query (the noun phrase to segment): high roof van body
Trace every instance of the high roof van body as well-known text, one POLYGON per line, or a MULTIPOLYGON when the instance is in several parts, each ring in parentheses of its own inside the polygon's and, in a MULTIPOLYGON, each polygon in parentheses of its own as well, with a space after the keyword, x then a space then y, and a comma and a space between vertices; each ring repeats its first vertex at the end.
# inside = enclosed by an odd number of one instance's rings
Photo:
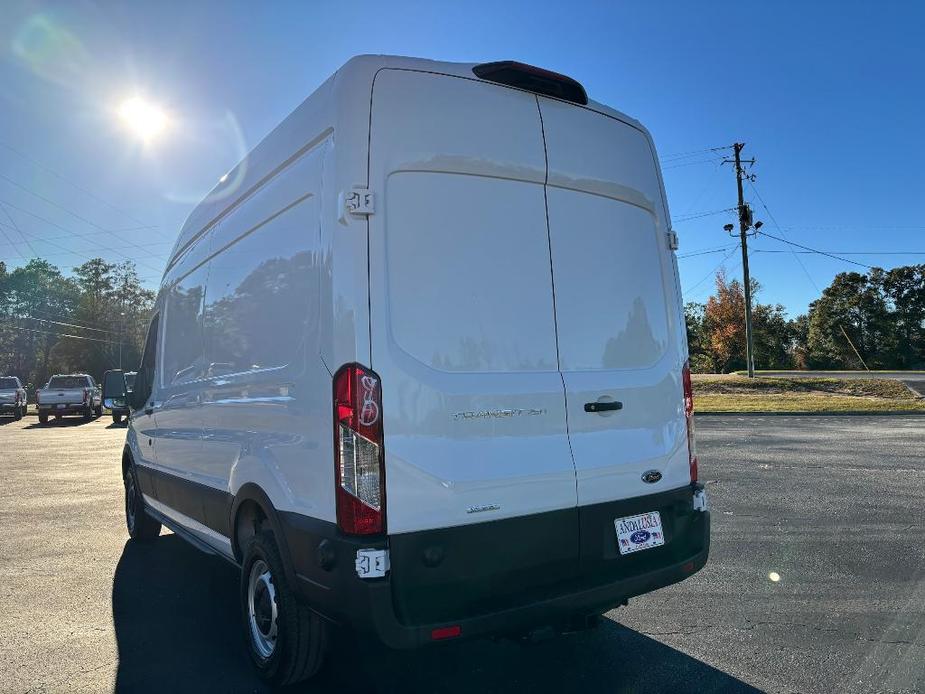
POLYGON ((515 63, 457 64, 365 55, 350 60, 262 141, 196 208, 181 231, 162 282, 136 383, 123 463, 129 531, 136 539, 152 539, 164 523, 192 543, 242 566, 241 597, 252 658, 265 678, 282 683, 307 677, 320 666, 332 622, 371 633, 395 648, 563 624, 601 613, 635 596, 684 579, 706 564, 709 546, 709 513, 697 473, 684 318, 669 214, 652 138, 637 121, 587 98, 580 84, 563 76, 515 63))

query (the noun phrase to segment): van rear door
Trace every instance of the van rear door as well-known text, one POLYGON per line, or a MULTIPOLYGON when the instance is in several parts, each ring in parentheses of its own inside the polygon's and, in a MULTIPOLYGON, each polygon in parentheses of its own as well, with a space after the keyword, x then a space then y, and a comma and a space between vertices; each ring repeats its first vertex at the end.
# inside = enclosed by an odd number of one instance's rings
MULTIPOLYGON (((496 570, 530 547, 535 557, 520 562, 524 570, 532 560, 569 567, 577 552, 575 472, 569 447, 563 387, 557 364, 555 324, 544 196, 546 168, 541 124, 535 95, 478 81, 414 71, 386 69, 379 72, 373 87, 368 184, 377 197, 375 214, 369 216, 371 360, 382 381, 386 467, 387 524, 390 535, 473 524, 567 508, 551 533, 521 533, 519 547, 484 536, 454 555, 478 557, 496 570)), ((480 568, 469 566, 466 574, 475 582, 480 568)), ((393 542, 393 563, 399 543, 393 542)))
POLYGON ((690 481, 681 377, 685 351, 680 325, 680 307, 673 255, 667 244, 668 223, 655 156, 647 137, 639 128, 591 110, 540 96, 549 170, 547 200, 558 331, 559 362, 566 391, 569 437, 577 474, 577 497, 580 506, 635 497, 683 486, 690 481), (660 482, 644 483, 642 475, 651 469, 662 473, 660 482))

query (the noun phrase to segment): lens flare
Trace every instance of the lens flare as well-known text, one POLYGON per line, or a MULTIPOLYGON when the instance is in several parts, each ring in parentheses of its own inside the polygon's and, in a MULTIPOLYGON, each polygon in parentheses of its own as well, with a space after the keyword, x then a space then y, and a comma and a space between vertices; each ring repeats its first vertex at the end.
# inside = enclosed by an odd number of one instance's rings
POLYGON ((140 97, 134 96, 122 102, 118 110, 119 118, 128 129, 144 141, 148 142, 163 132, 168 124, 168 118, 165 112, 158 106, 140 97))

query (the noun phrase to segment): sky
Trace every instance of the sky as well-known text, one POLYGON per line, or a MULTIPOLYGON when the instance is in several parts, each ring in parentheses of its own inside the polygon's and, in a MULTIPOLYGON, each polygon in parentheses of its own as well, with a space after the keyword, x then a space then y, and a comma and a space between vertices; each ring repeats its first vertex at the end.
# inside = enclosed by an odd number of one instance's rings
POLYGON ((741 276, 741 255, 722 225, 735 221, 736 185, 732 167, 721 162, 733 142, 746 142, 743 157, 756 159, 745 194, 767 234, 842 257, 837 259, 811 253, 764 234, 749 241, 751 274, 762 284, 759 302, 784 305, 791 316, 804 312, 838 272, 925 262, 925 136, 923 6, 913 2, 543 2, 273 2, 3 2, 0 11, 0 258, 13 268, 38 255, 67 270, 97 255, 113 262, 133 258, 147 287, 156 287, 176 235, 192 208, 237 161, 345 61, 360 53, 385 53, 466 62, 514 59, 567 74, 583 83, 591 98, 638 118, 651 130, 662 162, 670 210, 680 239, 679 262, 685 301, 706 301, 717 269, 741 276), (120 105, 135 95, 161 106, 169 121, 161 135, 143 143, 119 117, 120 105))

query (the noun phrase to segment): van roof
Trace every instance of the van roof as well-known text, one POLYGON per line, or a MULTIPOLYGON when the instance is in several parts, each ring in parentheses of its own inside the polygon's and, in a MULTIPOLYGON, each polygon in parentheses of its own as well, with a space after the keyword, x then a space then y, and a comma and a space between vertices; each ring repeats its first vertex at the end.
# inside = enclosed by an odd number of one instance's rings
MULTIPOLYGON (((244 199, 265 180, 318 140, 320 135, 333 128, 343 107, 372 82, 381 69, 400 69, 449 75, 479 81, 472 69, 484 63, 456 63, 389 55, 360 55, 352 58, 322 84, 249 152, 241 162, 220 177, 219 182, 191 213, 182 227, 166 268, 165 275, 192 241, 214 225, 237 202, 244 199)), ((623 113, 589 98, 586 106, 577 105, 620 120, 642 131, 651 142, 651 136, 639 122, 623 113)))

